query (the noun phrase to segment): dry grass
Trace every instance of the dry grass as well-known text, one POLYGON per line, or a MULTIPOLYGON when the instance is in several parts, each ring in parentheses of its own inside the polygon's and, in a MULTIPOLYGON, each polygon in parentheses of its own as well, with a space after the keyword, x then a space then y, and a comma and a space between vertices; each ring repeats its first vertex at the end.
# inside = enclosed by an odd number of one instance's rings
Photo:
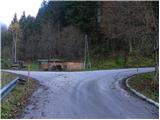
POLYGON ((159 102, 159 80, 155 80, 153 79, 154 73, 144 73, 146 74, 141 74, 134 77, 128 81, 128 82, 130 86, 146 96, 156 101, 157 102, 159 102))
POLYGON ((5 72, 1 72, 1 82, 0 80, 1 88, 2 88, 14 79, 16 78, 16 75, 14 74, 9 73, 5 72))

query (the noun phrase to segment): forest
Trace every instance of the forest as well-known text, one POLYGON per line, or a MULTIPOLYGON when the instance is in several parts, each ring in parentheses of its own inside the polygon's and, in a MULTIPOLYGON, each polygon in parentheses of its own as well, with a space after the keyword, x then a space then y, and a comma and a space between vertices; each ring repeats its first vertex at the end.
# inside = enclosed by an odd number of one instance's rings
POLYGON ((159 17, 159 1, 148 2, 150 1, 133 1, 135 2, 128 1, 124 2, 118 1, 91 1, 93 2, 86 1, 84 2, 80 1, 74 2, 76 1, 65 2, 67 1, 43 1, 36 17, 30 16, 31 15, 26 16, 24 11, 19 21, 17 18, 16 12, 11 23, 8 28, 4 25, 1 26, 1 53, 2 59, 7 60, 14 61, 14 53, 15 41, 16 43, 17 59, 25 61, 29 59, 33 61, 40 59, 52 59, 57 58, 69 60, 79 60, 84 61, 86 55, 86 61, 91 61, 92 64, 99 62, 103 60, 107 60, 116 61, 116 63, 120 63, 124 67, 134 67, 127 64, 131 58, 135 64, 142 60, 145 61, 150 60, 152 61, 144 65, 151 66, 158 65, 158 59, 159 37, 158 33, 159 29, 158 27, 159 17), (87 54, 85 49, 87 43, 87 54))

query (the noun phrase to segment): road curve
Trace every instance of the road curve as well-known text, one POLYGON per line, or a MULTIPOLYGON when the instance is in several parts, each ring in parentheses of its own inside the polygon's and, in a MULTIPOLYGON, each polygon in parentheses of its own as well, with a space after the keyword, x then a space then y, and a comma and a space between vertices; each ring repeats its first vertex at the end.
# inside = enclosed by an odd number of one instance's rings
MULTIPOLYGON (((91 119, 98 118, 103 118, 107 119, 108 118, 113 119, 111 118, 117 119, 115 118, 123 119, 128 118, 132 119, 136 118, 140 119, 141 118, 159 118, 159 110, 154 106, 139 98, 132 95, 121 87, 122 86, 118 83, 125 78, 134 74, 154 71, 154 68, 140 68, 138 69, 128 69, 106 70, 93 71, 77 72, 49 72, 31 71, 30 76, 40 81, 40 86, 37 91, 35 91, 28 105, 22 114, 21 118, 29 119, 32 118, 40 119, 44 118, 48 119, 49 118, 53 119, 56 118, 71 118, 69 119, 76 118, 74 119, 85 118, 91 119)), ((27 75, 27 71, 20 71, 4 70, 6 71, 20 74, 27 75)))

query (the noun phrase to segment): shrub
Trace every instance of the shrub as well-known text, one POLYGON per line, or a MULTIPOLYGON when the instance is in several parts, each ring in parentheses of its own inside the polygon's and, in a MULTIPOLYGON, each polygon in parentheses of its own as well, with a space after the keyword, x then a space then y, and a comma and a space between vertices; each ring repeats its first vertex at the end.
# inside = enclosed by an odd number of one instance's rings
POLYGON ((1 68, 3 69, 7 69, 11 66, 10 65, 9 61, 5 60, 6 59, 1 59, 1 68))
POLYGON ((122 67, 123 67, 123 63, 124 63, 122 58, 116 58, 115 61, 116 65, 122 67))

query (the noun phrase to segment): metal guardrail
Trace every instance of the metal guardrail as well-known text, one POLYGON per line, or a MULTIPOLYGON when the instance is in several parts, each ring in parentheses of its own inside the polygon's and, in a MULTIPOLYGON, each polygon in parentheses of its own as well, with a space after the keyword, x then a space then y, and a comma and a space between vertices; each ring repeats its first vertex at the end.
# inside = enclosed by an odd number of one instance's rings
POLYGON ((0 99, 2 100, 15 88, 17 84, 19 79, 20 79, 18 76, 17 78, 13 80, 8 84, 0 90, 1 98, 0 99))

